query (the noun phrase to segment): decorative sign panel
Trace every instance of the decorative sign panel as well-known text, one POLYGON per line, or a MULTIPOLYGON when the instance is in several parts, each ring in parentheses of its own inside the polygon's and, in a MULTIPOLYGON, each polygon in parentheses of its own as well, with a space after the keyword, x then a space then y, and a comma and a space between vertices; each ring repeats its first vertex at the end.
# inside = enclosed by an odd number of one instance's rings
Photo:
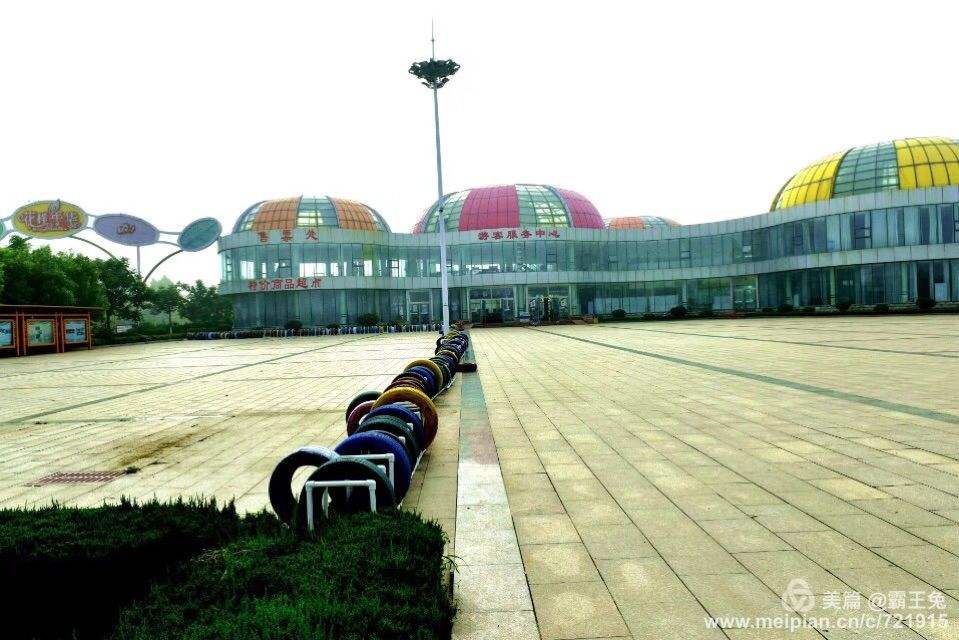
POLYGON ((42 346, 55 344, 54 331, 53 326, 54 320, 27 320, 27 340, 28 346, 42 346))
POLYGON ((83 344, 87 343, 87 324, 86 320, 80 319, 68 319, 64 321, 65 327, 65 341, 69 344, 83 344))
POLYGON ((201 218, 189 224, 180 234, 177 241, 178 246, 183 250, 189 252, 195 252, 200 251, 212 245, 219 237, 222 231, 222 226, 215 218, 201 218))
POLYGON ((94 231, 101 236, 116 243, 128 246, 146 246, 156 243, 159 239, 160 231, 150 223, 140 218, 125 214, 108 214, 106 215, 98 216, 93 225, 94 231))
POLYGON ((0 320, 0 348, 13 347, 13 320, 0 320))
POLYGON ((80 207, 60 200, 35 202, 21 207, 15 211, 12 217, 12 223, 15 230, 25 235, 47 239, 63 238, 71 236, 87 227, 88 216, 80 207))

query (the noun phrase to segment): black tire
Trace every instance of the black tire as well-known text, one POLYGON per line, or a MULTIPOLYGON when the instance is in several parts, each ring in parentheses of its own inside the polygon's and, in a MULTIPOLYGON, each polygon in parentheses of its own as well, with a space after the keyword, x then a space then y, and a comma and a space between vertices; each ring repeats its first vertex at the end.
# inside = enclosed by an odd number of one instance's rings
POLYGON ((425 432, 422 419, 416 411, 410 406, 396 403, 375 408, 361 420, 361 425, 364 420, 369 420, 377 416, 382 415, 390 416, 398 419, 405 423, 410 425, 422 449, 423 444, 425 441, 425 432))
POLYGON ((422 444, 411 426, 398 418, 384 415, 374 417, 360 425, 355 433, 359 433, 371 431, 379 431, 395 437, 405 439, 401 443, 404 447, 411 463, 414 468, 422 449, 422 444))
MULTIPOLYGON (((330 461, 318 469, 309 477, 307 481, 341 480, 345 479, 362 480, 374 480, 376 487, 377 511, 395 508, 397 503, 396 496, 387 476, 378 466, 367 460, 341 457, 330 461)), ((364 488, 339 488, 333 487, 329 489, 331 506, 337 515, 347 515, 355 513, 368 512, 370 508, 368 491, 364 488)), ((305 532, 308 528, 306 514, 306 489, 304 485, 297 508, 297 527, 305 532)), ((319 516, 322 512, 322 491, 316 491, 314 498, 314 515, 319 516)))
POLYGON ((293 494, 291 485, 293 476, 300 467, 309 466, 319 467, 338 457, 334 451, 321 447, 303 447, 289 454, 278 463, 271 475, 268 488, 268 493, 273 510, 281 521, 290 525, 296 512, 297 502, 293 494))
POLYGON ((364 391, 356 395, 350 402, 345 413, 345 420, 348 421, 351 412, 360 403, 371 400, 376 400, 383 392, 370 390, 368 391, 364 391))

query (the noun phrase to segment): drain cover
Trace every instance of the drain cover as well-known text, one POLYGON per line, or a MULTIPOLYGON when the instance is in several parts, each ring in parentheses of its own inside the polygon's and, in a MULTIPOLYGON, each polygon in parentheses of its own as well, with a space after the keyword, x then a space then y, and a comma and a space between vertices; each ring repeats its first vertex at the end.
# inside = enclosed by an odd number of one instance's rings
POLYGON ((57 472, 43 477, 35 481, 31 486, 39 486, 55 484, 103 483, 110 481, 121 476, 126 475, 126 471, 86 471, 82 472, 57 472))

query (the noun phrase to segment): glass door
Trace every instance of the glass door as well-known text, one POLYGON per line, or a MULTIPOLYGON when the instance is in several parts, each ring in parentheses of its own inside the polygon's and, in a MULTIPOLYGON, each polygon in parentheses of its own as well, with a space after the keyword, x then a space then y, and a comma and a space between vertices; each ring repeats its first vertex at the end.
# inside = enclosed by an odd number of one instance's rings
POLYGON ((539 285, 541 286, 527 286, 527 298, 530 308, 530 317, 542 320, 564 320, 570 317, 569 297, 569 285, 539 285))
POLYGON ((408 305, 409 313, 409 322, 414 325, 419 324, 427 324, 431 322, 431 307, 430 294, 429 290, 417 290, 408 292, 409 301, 408 305))
POLYGON ((490 288, 470 288, 469 293, 469 302, 470 320, 475 324, 496 324, 515 321, 515 299, 513 287, 492 287, 490 288))

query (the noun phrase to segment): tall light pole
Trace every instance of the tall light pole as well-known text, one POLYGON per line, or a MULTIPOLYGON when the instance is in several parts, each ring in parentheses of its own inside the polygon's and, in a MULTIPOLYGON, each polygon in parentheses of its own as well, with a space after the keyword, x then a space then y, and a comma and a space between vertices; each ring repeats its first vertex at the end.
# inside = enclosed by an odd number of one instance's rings
POLYGON ((435 60, 435 38, 431 37, 431 58, 426 61, 414 62, 408 71, 422 81, 423 85, 431 89, 433 93, 438 199, 439 207, 437 212, 440 247, 440 259, 442 314, 442 331, 444 335, 449 329, 449 298, 445 217, 443 202, 444 192, 443 188, 438 101, 438 92, 461 67, 451 59, 441 60, 435 60))

